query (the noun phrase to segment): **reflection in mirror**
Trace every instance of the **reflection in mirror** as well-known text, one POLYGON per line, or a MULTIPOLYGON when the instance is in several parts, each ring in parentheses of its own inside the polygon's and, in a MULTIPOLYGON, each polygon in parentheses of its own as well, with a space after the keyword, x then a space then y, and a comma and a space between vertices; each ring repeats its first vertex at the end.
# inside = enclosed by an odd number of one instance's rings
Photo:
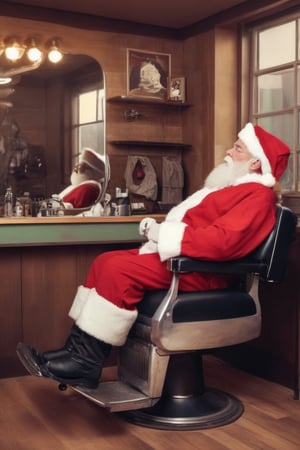
POLYGON ((11 76, 12 82, 0 85, 0 195, 3 196, 7 187, 11 186, 15 196, 23 196, 24 192, 29 192, 32 198, 48 198, 63 191, 71 182, 71 175, 74 167, 80 160, 80 154, 84 148, 92 148, 104 163, 101 180, 101 200, 105 192, 109 173, 109 166, 106 161, 105 112, 105 89, 104 74, 98 62, 89 56, 65 54, 61 62, 53 64, 45 60, 36 70, 26 70, 11 76))

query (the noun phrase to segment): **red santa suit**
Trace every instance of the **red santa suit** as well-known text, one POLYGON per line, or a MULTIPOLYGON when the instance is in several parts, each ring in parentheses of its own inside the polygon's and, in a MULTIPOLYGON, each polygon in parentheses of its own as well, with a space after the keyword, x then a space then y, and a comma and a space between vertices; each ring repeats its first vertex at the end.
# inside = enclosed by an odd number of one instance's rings
POLYGON ((100 200, 102 191, 102 186, 105 176, 109 176, 109 165, 108 160, 105 160, 104 157, 93 150, 89 148, 84 148, 79 159, 79 163, 75 166, 71 175, 71 185, 67 186, 60 194, 54 196, 64 203, 66 208, 91 208, 100 200))
MULTIPOLYGON (((69 314, 73 318, 80 329, 102 341, 119 346, 124 344, 129 331, 137 316, 136 304, 142 300, 146 290, 168 289, 171 279, 171 273, 167 270, 165 262, 170 257, 181 255, 210 260, 228 260, 242 257, 257 247, 270 232, 275 222, 275 197, 272 187, 275 183, 275 178, 270 172, 269 160, 264 162, 267 167, 264 174, 249 173, 237 180, 234 185, 219 189, 202 188, 170 211, 159 227, 158 241, 155 246, 150 240, 139 249, 114 251, 105 253, 96 258, 91 267, 83 286, 79 287, 69 314)), ((192 273, 181 275, 180 289, 184 291, 214 289, 227 287, 230 281, 226 276, 192 273)), ((276 176, 282 173, 286 165, 289 149, 284 143, 285 161, 279 164, 276 176)), ((272 164, 272 170, 279 161, 279 157, 272 164)))
POLYGON ((70 204, 72 208, 84 208, 89 207, 94 204, 100 197, 102 191, 101 184, 94 180, 88 180, 83 182, 78 185, 70 185, 63 191, 59 194, 59 198, 63 201, 64 204, 70 204))

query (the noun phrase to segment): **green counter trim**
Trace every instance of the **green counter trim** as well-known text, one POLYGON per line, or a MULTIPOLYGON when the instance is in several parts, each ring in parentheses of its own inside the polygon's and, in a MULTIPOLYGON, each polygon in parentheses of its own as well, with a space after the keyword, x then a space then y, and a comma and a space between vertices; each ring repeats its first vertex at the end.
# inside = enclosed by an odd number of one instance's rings
POLYGON ((40 223, 28 224, 16 223, 10 224, 0 223, 0 247, 15 246, 48 245, 87 244, 117 242, 139 242, 141 238, 138 233, 138 224, 135 222, 125 222, 101 223, 97 222, 79 223, 40 223))

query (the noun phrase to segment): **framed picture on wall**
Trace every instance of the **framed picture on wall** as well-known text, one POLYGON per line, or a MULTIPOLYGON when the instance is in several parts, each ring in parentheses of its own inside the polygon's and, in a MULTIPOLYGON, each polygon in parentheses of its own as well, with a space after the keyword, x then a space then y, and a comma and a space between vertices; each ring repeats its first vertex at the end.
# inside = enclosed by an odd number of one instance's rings
POLYGON ((182 103, 186 101, 186 79, 183 77, 175 77, 173 78, 169 78, 168 87, 168 100, 171 101, 178 102, 182 102, 182 103))
POLYGON ((127 95, 145 98, 161 100, 167 100, 168 96, 168 80, 171 75, 171 54, 160 53, 134 49, 127 49, 127 95))

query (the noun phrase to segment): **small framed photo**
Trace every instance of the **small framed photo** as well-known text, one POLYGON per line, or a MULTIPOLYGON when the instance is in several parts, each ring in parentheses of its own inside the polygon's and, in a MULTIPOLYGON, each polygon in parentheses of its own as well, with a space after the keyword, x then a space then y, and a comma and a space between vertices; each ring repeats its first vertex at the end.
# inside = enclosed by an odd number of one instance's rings
POLYGON ((161 100, 167 100, 168 96, 168 80, 171 75, 171 54, 160 53, 134 49, 127 49, 127 95, 145 98, 161 100))
POLYGON ((182 103, 186 101, 186 81, 185 77, 175 77, 169 79, 168 88, 168 100, 171 101, 178 102, 182 102, 182 103))

